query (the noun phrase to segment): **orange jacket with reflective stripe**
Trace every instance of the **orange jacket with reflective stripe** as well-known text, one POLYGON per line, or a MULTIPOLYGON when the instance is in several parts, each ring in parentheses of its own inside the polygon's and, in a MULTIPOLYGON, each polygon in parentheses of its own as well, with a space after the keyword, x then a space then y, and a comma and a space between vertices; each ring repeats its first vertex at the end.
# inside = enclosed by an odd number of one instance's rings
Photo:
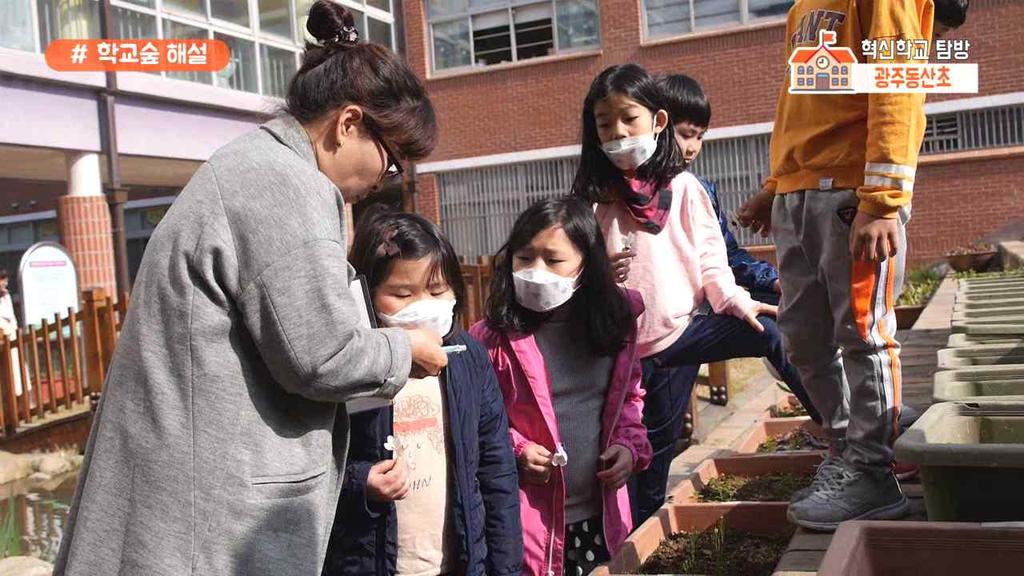
MULTIPOLYGON (((790 93, 790 76, 788 72, 778 102, 771 147, 771 173, 767 186, 779 194, 808 189, 856 189, 860 200, 860 210, 882 217, 894 218, 900 207, 910 203, 918 156, 925 126, 924 95, 906 93, 852 94, 790 93)), ((835 47, 849 47, 861 63, 882 63, 875 56, 865 57, 862 50, 862 41, 932 40, 933 0, 798 0, 789 12, 787 26, 787 60, 794 50, 818 46, 820 30, 835 31, 835 47)), ((907 57, 893 54, 892 62, 909 62, 907 57)))

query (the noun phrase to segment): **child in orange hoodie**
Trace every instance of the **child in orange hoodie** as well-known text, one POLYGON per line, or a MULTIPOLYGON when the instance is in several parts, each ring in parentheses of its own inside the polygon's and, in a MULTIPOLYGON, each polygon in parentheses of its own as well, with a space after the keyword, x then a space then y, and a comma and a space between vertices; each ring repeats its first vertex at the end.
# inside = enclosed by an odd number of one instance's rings
MULTIPOLYGON (((893 304, 902 286, 906 250, 905 227, 908 221, 918 154, 925 126, 924 95, 907 93, 840 94, 790 93, 788 78, 780 94, 771 146, 771 176, 762 190, 739 211, 740 223, 774 233, 782 287, 779 322, 789 354, 833 441, 832 456, 821 465, 811 488, 796 495, 789 508, 789 520, 808 529, 834 530, 841 521, 856 519, 895 519, 908 514, 908 504, 892 472, 893 446, 898 430, 901 370, 893 304)), ((790 10, 787 27, 787 56, 803 47, 814 47, 833 33, 838 47, 847 47, 860 55, 865 41, 924 40, 964 22, 969 0, 802 0, 790 10)), ((873 64, 874 58, 859 58, 873 64)))

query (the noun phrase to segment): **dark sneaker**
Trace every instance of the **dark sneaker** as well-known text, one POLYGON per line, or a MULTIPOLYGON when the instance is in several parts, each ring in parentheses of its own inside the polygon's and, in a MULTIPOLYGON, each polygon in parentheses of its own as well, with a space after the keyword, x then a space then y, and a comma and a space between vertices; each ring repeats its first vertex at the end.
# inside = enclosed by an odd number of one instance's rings
POLYGON ((814 479, 810 485, 794 492, 790 500, 790 504, 795 503, 807 497, 831 477, 839 466, 838 466, 842 459, 836 456, 828 455, 817 468, 814 479))
POLYGON ((851 520, 897 520, 910 514, 909 504, 892 472, 877 472, 857 469, 841 460, 834 468, 830 467, 821 482, 815 484, 813 493, 798 501, 790 504, 787 514, 790 521, 807 529, 830 532, 835 530, 841 522, 851 520))

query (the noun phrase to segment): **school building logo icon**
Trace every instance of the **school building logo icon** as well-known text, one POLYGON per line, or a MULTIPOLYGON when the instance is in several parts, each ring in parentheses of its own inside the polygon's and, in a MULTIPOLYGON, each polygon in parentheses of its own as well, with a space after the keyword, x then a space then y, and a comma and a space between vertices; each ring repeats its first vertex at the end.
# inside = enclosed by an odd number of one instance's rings
POLYGON ((789 59, 790 69, 790 93, 855 93, 854 78, 854 70, 857 60, 855 53, 848 47, 836 46, 836 32, 823 29, 819 31, 819 46, 795 49, 789 59))
POLYGON ((822 29, 818 31, 818 45, 795 48, 789 59, 789 94, 919 93, 978 93, 978 64, 966 62, 970 45, 969 40, 909 40, 901 38, 866 39, 861 43, 862 58, 858 58, 853 48, 838 45, 837 31, 822 29), (929 56, 933 48, 937 63, 929 63, 929 56))

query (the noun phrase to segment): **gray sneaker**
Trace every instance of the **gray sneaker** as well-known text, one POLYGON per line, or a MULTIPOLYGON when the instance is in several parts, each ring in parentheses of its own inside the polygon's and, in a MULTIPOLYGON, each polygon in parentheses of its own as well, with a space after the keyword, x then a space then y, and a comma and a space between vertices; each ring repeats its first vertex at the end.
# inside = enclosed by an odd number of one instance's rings
POLYGON ((790 504, 787 514, 790 521, 804 528, 820 531, 834 531, 842 521, 867 519, 894 520, 907 516, 910 511, 909 504, 892 472, 875 472, 857 469, 841 461, 828 470, 828 474, 809 496, 790 504))
POLYGON ((819 464, 816 470, 815 476, 811 484, 794 492, 790 500, 790 504, 795 503, 809 496, 825 483, 840 468, 841 458, 830 454, 819 464))

